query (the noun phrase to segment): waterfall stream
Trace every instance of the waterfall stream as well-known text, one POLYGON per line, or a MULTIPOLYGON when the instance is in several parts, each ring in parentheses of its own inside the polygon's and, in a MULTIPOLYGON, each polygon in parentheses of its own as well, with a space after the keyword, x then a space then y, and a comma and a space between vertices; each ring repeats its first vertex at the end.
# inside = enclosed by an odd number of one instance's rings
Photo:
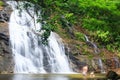
MULTIPOLYGON (((72 72, 72 68, 71 70, 69 63, 65 54, 64 45, 62 42, 62 40, 56 33, 52 32, 51 33, 48 39, 48 45, 44 45, 42 44, 40 34, 42 34, 42 29, 40 33, 36 32, 42 28, 41 24, 36 22, 37 16, 35 15, 34 8, 30 8, 29 11, 30 14, 24 9, 20 11, 17 7, 18 3, 11 1, 7 3, 12 6, 13 10, 13 13, 12 11, 9 24, 9 28, 10 38, 11 46, 14 57, 15 66, 14 67, 14 73, 68 73, 72 72), (32 14, 32 18, 31 16, 32 14)), ((19 4, 23 4, 21 1, 19 4)))
POLYGON ((100 52, 96 44, 92 42, 88 39, 88 36, 84 35, 85 39, 86 39, 86 43, 90 46, 93 47, 95 54, 98 54, 100 52))

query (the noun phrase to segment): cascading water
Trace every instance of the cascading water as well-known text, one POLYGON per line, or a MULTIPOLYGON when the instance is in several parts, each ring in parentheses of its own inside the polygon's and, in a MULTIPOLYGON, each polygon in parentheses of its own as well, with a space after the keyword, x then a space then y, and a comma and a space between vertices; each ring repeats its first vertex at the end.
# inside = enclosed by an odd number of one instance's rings
POLYGON ((101 59, 100 57, 98 60, 98 66, 100 67, 101 73, 105 73, 105 72, 102 60, 101 59))
MULTIPOLYGON (((14 55, 14 59, 15 63, 14 70, 15 73, 48 73, 46 72, 55 73, 68 73, 72 72, 71 67, 70 69, 69 64, 67 58, 65 54, 64 46, 61 40, 61 39, 56 33, 52 32, 51 33, 49 38, 48 39, 48 45, 43 45, 41 42, 41 37, 37 34, 40 34, 35 32, 41 29, 41 24, 36 22, 37 17, 34 12, 33 8, 30 8, 29 11, 30 14, 27 13, 29 12, 24 9, 20 11, 20 10, 16 8, 17 6, 15 5, 19 5, 15 2, 8 2, 11 6, 12 4, 13 11, 10 18, 9 26, 10 38, 12 50, 14 55), (32 18, 31 16, 32 14, 32 18)), ((23 4, 22 2, 18 4, 22 4, 23 4)))
MULTIPOLYGON (((99 54, 100 52, 100 51, 97 46, 97 45, 90 41, 86 35, 85 36, 86 41, 88 44, 89 45, 94 48, 94 50, 95 54, 99 54)), ((101 73, 105 73, 105 72, 102 60, 100 59, 102 58, 99 58, 95 61, 98 61, 97 64, 101 71, 101 73)), ((96 64, 94 63, 96 62, 92 61, 93 66, 96 64)))
POLYGON ((100 52, 97 46, 97 45, 90 41, 86 35, 84 35, 85 38, 87 43, 89 43, 87 44, 94 48, 94 52, 97 54, 100 52))

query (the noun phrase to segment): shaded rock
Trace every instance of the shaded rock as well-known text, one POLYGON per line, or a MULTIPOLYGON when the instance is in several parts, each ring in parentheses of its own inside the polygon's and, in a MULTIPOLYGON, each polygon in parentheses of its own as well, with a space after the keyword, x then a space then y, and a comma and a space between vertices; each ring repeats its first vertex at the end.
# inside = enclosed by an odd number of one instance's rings
POLYGON ((10 14, 9 10, 10 10, 8 6, 7 5, 6 3, 2 9, 1 11, 0 9, 0 73, 9 73, 13 72, 14 64, 13 57, 11 49, 9 45, 10 45, 9 42, 9 36, 8 23, 5 22, 9 21, 10 14))
POLYGON ((13 66, 14 66, 12 53, 10 48, 9 45, 9 40, 8 36, 2 33, 0 33, 0 73, 5 73, 3 72, 9 73, 13 72, 13 66))
POLYGON ((109 69, 113 69, 120 68, 120 62, 118 57, 110 57, 112 58, 107 58, 105 63, 108 68, 109 69))
POLYGON ((120 78, 120 77, 117 73, 113 71, 109 71, 106 76, 108 78, 106 79, 115 80, 119 80, 120 78))
POLYGON ((4 42, 8 47, 9 45, 9 39, 5 34, 1 33, 0 34, 0 39, 5 41, 4 42))
POLYGON ((8 22, 9 20, 12 9, 11 8, 7 3, 6 4, 4 0, 3 3, 4 1, 4 7, 0 9, 0 22, 8 22))
POLYGON ((82 61, 81 61, 74 56, 71 52, 71 51, 68 50, 68 47, 65 47, 65 53, 69 59, 70 63, 72 67, 75 72, 81 72, 83 67, 88 65, 86 64, 88 63, 86 63, 82 61))

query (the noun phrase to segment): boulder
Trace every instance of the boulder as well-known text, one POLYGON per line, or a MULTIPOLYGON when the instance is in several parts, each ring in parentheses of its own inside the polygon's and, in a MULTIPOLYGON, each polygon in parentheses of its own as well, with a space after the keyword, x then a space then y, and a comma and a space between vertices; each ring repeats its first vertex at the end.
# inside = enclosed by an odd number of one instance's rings
POLYGON ((112 80, 119 80, 120 78, 120 77, 117 73, 113 71, 109 71, 106 76, 107 79, 112 80))

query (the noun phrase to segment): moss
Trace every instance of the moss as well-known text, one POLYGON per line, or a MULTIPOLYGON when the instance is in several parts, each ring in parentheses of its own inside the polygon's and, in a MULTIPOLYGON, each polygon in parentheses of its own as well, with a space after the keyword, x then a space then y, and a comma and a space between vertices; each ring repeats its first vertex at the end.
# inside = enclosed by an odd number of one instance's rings
POLYGON ((105 53, 103 52, 102 52, 98 55, 103 58, 105 57, 105 53))
POLYGON ((117 55, 120 59, 120 51, 117 55))
POLYGON ((4 4, 4 2, 2 1, 0 1, 0 6, 3 6, 4 4))

